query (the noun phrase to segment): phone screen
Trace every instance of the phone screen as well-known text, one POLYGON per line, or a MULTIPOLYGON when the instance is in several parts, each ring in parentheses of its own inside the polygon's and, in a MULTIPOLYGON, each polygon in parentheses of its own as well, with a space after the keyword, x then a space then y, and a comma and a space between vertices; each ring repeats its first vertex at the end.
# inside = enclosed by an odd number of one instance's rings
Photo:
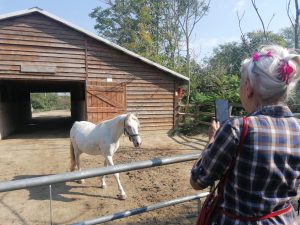
POLYGON ((229 104, 227 100, 221 99, 219 99, 215 101, 215 114, 216 120, 220 122, 221 124, 225 122, 229 117, 229 104))

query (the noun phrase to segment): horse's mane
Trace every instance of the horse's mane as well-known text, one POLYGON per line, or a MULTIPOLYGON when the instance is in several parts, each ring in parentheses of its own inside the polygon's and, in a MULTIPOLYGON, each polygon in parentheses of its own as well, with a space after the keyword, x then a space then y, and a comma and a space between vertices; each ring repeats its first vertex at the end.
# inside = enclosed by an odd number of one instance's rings
POLYGON ((138 118, 135 113, 127 113, 128 116, 129 114, 128 118, 130 118, 130 117, 138 123, 139 126, 140 124, 138 118))
MULTIPOLYGON (((124 115, 128 115, 128 118, 130 118, 130 117, 135 120, 139 123, 139 121, 137 117, 134 113, 128 112, 130 113, 121 114, 124 115)), ((105 123, 109 121, 113 120, 118 117, 122 115, 118 115, 110 119, 104 120, 100 122, 97 124, 95 125, 100 126, 105 123)))
POLYGON ((105 121, 102 121, 96 124, 97 126, 101 126, 105 121))

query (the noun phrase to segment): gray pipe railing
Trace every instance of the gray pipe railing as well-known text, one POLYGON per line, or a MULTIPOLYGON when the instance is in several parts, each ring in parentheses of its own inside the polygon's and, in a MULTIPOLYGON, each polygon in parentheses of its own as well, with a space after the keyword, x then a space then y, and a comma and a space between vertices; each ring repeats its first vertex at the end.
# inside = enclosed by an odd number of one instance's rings
POLYGON ((184 202, 202 198, 206 197, 209 193, 210 192, 203 192, 205 193, 201 193, 193 195, 183 197, 161 202, 151 205, 146 206, 139 208, 132 209, 101 217, 88 220, 75 223, 71 224, 72 225, 91 225, 98 224, 123 218, 135 215, 166 207, 182 203, 184 202))
POLYGON ((83 170, 81 171, 70 172, 52 175, 43 176, 39 177, 23 179, 19 180, 9 181, 0 182, 0 192, 4 192, 28 188, 38 186, 48 185, 58 183, 69 181, 106 175, 123 172, 153 167, 182 162, 194 160, 200 157, 200 153, 192 153, 190 154, 186 154, 163 158, 156 158, 149 160, 135 162, 99 168, 83 170))

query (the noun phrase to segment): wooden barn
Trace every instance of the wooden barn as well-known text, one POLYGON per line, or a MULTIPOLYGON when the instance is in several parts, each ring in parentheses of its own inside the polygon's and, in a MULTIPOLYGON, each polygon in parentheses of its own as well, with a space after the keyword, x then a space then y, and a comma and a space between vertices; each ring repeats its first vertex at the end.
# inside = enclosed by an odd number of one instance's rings
POLYGON ((174 126, 176 118, 176 110, 178 102, 178 95, 177 90, 190 80, 186 77, 166 68, 117 45, 92 33, 88 32, 57 17, 39 8, 30 9, 7 14, 0 16, 0 139, 6 136, 19 126, 29 121, 31 117, 30 93, 41 92, 69 92, 71 96, 71 114, 73 120, 86 120, 97 123, 125 112, 131 112, 138 113, 142 130, 169 130, 174 126))

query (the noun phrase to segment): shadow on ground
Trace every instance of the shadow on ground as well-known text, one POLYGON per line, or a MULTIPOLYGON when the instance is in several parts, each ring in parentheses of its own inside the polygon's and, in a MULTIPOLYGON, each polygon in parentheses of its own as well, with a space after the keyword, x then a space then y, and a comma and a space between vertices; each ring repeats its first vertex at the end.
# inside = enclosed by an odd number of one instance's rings
MULTIPOLYGON (((66 182, 54 184, 51 185, 51 189, 52 199, 53 201, 70 202, 78 200, 81 196, 95 197, 99 198, 108 199, 106 198, 112 199, 116 199, 118 198, 103 195, 95 194, 90 194, 82 191, 82 189, 91 188, 95 188, 100 189, 100 187, 92 186, 86 186, 79 184, 78 183, 74 181, 75 182, 66 182), (78 198, 77 198, 73 196, 78 196, 78 198)), ((29 200, 49 200, 50 198, 50 186, 48 185, 43 185, 45 186, 40 186, 24 189, 29 191, 29 200)), ((16 180, 32 178, 42 177, 47 175, 22 175, 20 176, 15 176, 13 180, 16 180)), ((48 175, 52 175, 53 174, 48 174, 48 175)))
POLYGON ((169 137, 172 138, 177 143, 189 148, 190 149, 196 150, 200 150, 199 147, 199 145, 204 148, 206 145, 207 140, 203 138, 199 138, 189 137, 179 134, 180 135, 169 137), (196 144, 197 146, 193 145, 196 144))
POLYGON ((53 138, 68 138, 69 136, 69 132, 74 121, 69 117, 38 117, 40 118, 35 118, 30 120, 27 124, 20 128, 15 132, 6 138, 9 139, 20 139, 18 138, 26 139, 30 139, 53 138))

